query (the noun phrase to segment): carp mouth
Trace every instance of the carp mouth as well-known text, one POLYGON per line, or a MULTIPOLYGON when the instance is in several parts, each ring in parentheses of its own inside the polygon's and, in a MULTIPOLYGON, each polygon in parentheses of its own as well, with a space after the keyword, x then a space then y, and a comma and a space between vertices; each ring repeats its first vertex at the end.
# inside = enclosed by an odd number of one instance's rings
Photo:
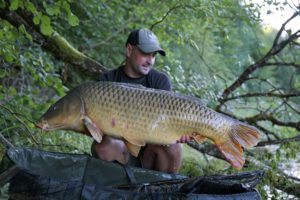
POLYGON ((55 125, 55 124, 50 126, 46 121, 41 121, 37 123, 36 122, 36 126, 41 129, 43 130, 41 131, 50 131, 62 128, 64 128, 64 126, 59 124, 55 125))

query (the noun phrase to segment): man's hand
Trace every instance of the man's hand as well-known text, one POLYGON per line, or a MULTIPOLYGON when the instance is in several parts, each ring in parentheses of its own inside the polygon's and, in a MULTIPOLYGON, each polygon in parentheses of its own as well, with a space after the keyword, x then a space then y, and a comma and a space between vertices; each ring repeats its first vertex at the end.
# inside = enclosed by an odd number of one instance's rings
POLYGON ((188 135, 183 135, 183 137, 182 135, 180 139, 175 142, 179 143, 185 143, 189 142, 194 138, 192 136, 188 135))

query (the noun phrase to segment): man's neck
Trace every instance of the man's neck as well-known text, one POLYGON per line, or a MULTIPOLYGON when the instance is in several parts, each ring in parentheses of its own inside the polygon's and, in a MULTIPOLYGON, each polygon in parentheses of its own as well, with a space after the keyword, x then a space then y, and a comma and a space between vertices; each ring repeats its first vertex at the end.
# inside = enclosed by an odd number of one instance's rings
POLYGON ((124 72, 128 77, 133 78, 139 78, 143 77, 143 75, 137 74, 136 74, 128 64, 125 64, 124 69, 123 67, 124 71, 124 72))

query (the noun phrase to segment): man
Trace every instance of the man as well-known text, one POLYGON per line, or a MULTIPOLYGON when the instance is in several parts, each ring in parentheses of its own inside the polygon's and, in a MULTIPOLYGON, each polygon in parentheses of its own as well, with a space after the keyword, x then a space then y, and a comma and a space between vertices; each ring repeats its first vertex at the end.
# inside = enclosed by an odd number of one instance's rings
MULTIPOLYGON (((155 62, 156 54, 158 53, 165 57, 165 51, 161 48, 157 38, 151 30, 143 29, 139 29, 131 32, 126 43, 126 56, 125 65, 101 75, 100 80, 103 81, 109 81, 139 84, 144 85, 142 86, 158 89, 171 90, 171 85, 168 77, 164 74, 153 69, 153 66, 155 62)), ((178 172, 181 165, 181 144, 177 143, 169 146, 153 145, 149 144, 141 150, 137 160, 130 156, 125 144, 122 140, 114 139, 108 136, 104 136, 103 141, 100 143, 93 142, 92 147, 92 155, 98 158, 109 161, 117 161, 125 165, 129 160, 129 164, 137 166, 138 162, 143 167, 149 169, 170 173, 178 172)), ((187 139, 181 137, 180 142, 185 142, 187 139)))

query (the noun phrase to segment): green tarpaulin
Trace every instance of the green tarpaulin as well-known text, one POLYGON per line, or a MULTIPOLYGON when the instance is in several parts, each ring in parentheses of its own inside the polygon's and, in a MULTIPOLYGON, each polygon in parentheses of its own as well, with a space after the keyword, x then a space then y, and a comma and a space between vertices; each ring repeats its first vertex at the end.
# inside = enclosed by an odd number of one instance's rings
POLYGON ((9 182, 9 194, 11 199, 99 199, 207 199, 211 200, 222 199, 261 199, 259 193, 254 189, 264 175, 262 171, 240 173, 232 175, 192 177, 188 177, 177 174, 170 174, 139 168, 131 167, 127 167, 127 170, 122 166, 116 163, 102 161, 86 155, 48 152, 29 148, 9 148, 0 166, 1 173, 0 182, 2 185, 9 182), (136 182, 131 184, 128 174, 132 174, 136 182))

